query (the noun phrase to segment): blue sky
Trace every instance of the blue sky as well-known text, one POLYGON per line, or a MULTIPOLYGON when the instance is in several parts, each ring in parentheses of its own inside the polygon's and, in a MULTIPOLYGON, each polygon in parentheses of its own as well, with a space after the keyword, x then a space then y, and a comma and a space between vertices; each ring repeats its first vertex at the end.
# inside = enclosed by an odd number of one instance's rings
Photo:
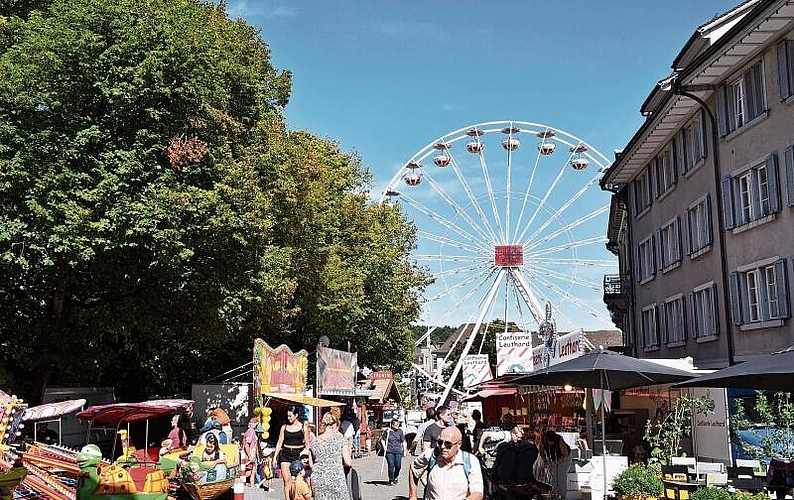
MULTIPOLYGON (((483 122, 514 120, 543 124, 570 133, 612 160, 615 150, 623 147, 643 121, 638 109, 656 81, 669 75, 671 62, 697 26, 734 7, 739 0, 550 2, 528 1, 487 2, 461 1, 310 1, 229 0, 227 10, 232 17, 240 17, 261 29, 261 36, 270 46, 275 67, 293 71, 293 93, 285 114, 290 129, 304 129, 339 142, 343 151, 356 152, 373 174, 373 198, 377 199, 389 182, 419 150, 452 131, 483 122)), ((608 203, 608 195, 592 188, 564 217, 565 223, 551 224, 550 230, 608 203)), ((605 216, 588 225, 577 226, 569 241, 601 235, 606 231, 605 216)), ((605 313, 599 291, 571 289, 574 298, 605 313)), ((568 314, 574 324, 589 328, 610 327, 609 321, 573 311, 568 314)), ((571 191, 556 189, 541 213, 549 214, 564 203, 571 191)), ((601 245, 579 254, 579 258, 599 260, 611 258, 601 245)), ((584 268, 578 277, 594 283, 610 270, 584 268)), ((546 189, 536 187, 530 198, 538 202, 546 189)), ((473 320, 459 311, 448 322, 473 320)), ((442 314, 438 309, 426 318, 437 321, 442 314)), ((597 172, 595 164, 580 184, 597 172)), ((473 181, 473 190, 484 189, 482 182, 473 181)), ((499 303, 489 315, 504 317, 499 311, 499 303)), ((454 151, 458 153, 466 142, 461 141, 454 151)), ((502 158, 492 166, 505 167, 502 158)), ((427 219, 416 221, 421 230, 427 219)))

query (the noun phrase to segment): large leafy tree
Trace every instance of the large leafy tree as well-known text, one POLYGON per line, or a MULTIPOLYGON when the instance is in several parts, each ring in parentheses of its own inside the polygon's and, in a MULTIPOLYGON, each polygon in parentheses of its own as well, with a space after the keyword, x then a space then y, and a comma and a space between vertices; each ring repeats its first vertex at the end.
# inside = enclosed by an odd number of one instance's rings
POLYGON ((416 293, 423 280, 407 263, 406 254, 413 244, 413 231, 393 208, 367 204, 363 192, 368 178, 355 157, 341 153, 335 143, 301 132, 286 132, 281 111, 289 99, 290 73, 272 67, 267 46, 252 26, 228 19, 223 6, 191 0, 59 0, 51 2, 11 2, 0 21, 0 225, 0 382, 32 395, 50 382, 115 385, 126 398, 182 391, 190 384, 246 361, 253 336, 309 347, 324 332, 340 343, 348 337, 361 351, 379 361, 385 356, 378 346, 397 349, 391 359, 404 364, 411 347, 408 324, 416 315, 416 293))

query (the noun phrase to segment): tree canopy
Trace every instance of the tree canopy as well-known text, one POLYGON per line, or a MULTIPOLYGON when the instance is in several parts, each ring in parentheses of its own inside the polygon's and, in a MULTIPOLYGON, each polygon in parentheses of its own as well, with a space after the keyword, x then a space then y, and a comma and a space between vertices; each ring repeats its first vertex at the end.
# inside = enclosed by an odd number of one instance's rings
POLYGON ((367 203, 368 173, 355 155, 340 151, 338 142, 287 129, 282 115, 290 95, 291 73, 271 65, 269 48, 255 27, 228 18, 224 6, 190 0, 58 0, 50 2, 9 2, 0 14, 0 113, 0 384, 32 397, 47 384, 110 385, 128 398, 184 392, 189 386, 250 360, 253 337, 311 350, 323 334, 339 349, 351 343, 362 362, 404 368, 413 354, 411 323, 418 315, 418 296, 428 278, 407 260, 415 241, 414 230, 396 207, 367 203))

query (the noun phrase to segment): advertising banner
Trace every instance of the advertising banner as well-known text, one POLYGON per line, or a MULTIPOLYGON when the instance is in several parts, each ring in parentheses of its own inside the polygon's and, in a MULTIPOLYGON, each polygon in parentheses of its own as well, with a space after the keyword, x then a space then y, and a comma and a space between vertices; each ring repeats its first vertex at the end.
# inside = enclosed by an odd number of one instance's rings
POLYGON ((497 334, 496 341, 497 367, 497 377, 507 373, 515 373, 528 372, 532 371, 532 335, 528 332, 508 332, 497 334))
POLYGON ((493 379, 488 357, 488 355, 469 355, 464 358, 462 369, 463 386, 467 388, 486 381, 493 379))
POLYGON ((346 395, 355 396, 357 366, 357 354, 325 347, 318 347, 317 352, 317 395, 346 395))
POLYGON ((531 370, 546 368, 564 361, 580 356, 582 352, 581 331, 577 331, 565 335, 559 336, 556 340, 552 341, 550 347, 542 344, 533 349, 532 364, 531 370))
POLYGON ((693 414, 693 432, 694 450, 697 456, 715 462, 730 463, 731 459, 729 428, 728 424, 729 420, 727 405, 727 394, 725 388, 690 388, 691 394, 695 397, 705 396, 714 401, 714 412, 708 415, 698 414, 693 414))
POLYGON ((259 395, 267 393, 287 393, 302 394, 306 385, 308 361, 308 353, 304 350, 293 353, 288 346, 283 344, 275 348, 270 347, 263 339, 255 339, 253 357, 254 394, 259 395))

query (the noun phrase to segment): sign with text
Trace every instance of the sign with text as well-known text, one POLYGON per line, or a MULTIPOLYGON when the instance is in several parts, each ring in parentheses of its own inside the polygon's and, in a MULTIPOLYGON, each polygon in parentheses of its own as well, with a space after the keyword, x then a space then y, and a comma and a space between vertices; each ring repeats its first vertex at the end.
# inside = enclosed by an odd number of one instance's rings
POLYGON ((714 401, 714 412, 708 415, 698 414, 693 415, 693 432, 694 450, 697 456, 713 462, 719 462, 730 463, 731 458, 729 428, 727 424, 729 420, 727 408, 727 394, 725 388, 691 388, 692 396, 697 397, 705 396, 714 401))
POLYGON ((532 335, 528 332, 508 332, 497 334, 496 339, 497 369, 497 377, 507 373, 513 373, 530 372, 533 368, 533 360, 532 335))
POLYGON ((489 380, 493 379, 491 368, 489 362, 488 355, 469 355, 464 358, 462 368, 463 386, 467 388, 489 380))
POLYGON ((581 355, 582 351, 581 330, 564 335, 557 338, 551 345, 547 356, 546 351, 546 347, 543 343, 532 350, 532 366, 531 370, 546 368, 564 361, 575 358, 581 355))

